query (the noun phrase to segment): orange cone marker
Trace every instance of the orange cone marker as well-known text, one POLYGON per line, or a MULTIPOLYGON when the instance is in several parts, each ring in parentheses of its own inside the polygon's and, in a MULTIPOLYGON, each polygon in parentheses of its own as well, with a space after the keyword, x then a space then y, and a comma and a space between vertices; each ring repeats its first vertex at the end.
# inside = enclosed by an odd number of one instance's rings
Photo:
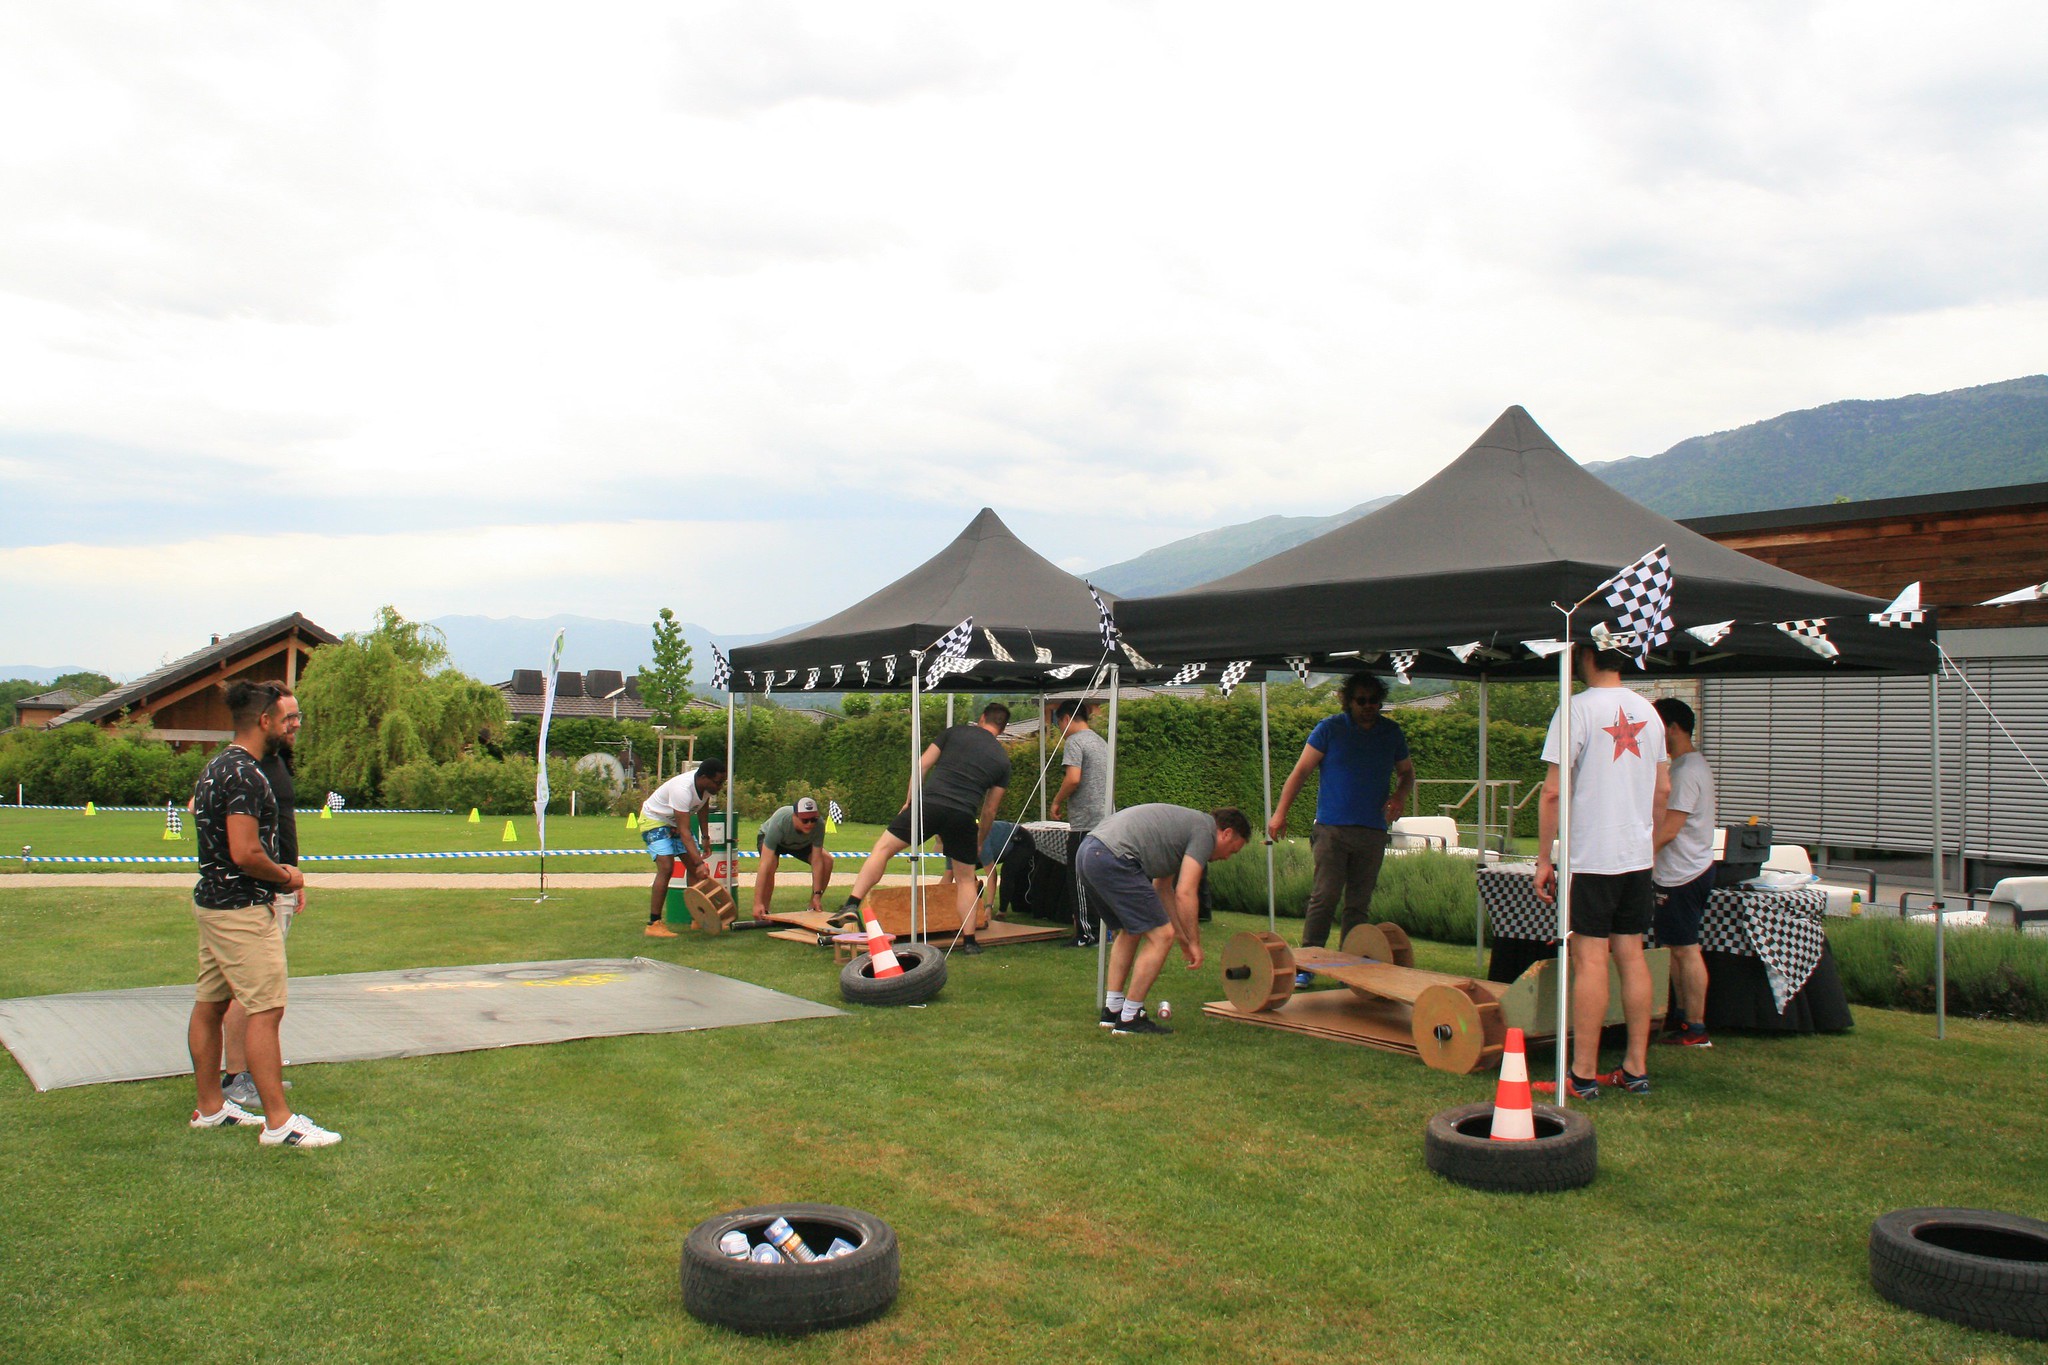
POLYGON ((890 947, 890 938, 883 931, 877 919, 870 915, 865 917, 865 930, 868 937, 868 949, 873 965, 873 978, 884 979, 903 974, 903 968, 890 947))
POLYGON ((1490 1132, 1491 1140, 1518 1141, 1535 1139, 1531 1090, 1527 1072, 1524 1031, 1519 1028, 1508 1028, 1490 1132))

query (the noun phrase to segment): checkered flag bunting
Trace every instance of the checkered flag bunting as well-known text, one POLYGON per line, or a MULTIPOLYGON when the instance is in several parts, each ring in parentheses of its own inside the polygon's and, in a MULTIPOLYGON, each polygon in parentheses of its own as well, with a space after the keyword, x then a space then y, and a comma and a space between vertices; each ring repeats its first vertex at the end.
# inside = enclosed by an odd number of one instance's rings
POLYGON ((1994 597, 1978 604, 1984 606, 2021 604, 2037 602, 2048 596, 2048 583, 2026 587, 1994 597))
POLYGON ((896 656, 892 654, 884 658, 885 674, 884 685, 894 684, 896 676, 896 656))
POLYGON ((1673 624, 1671 613, 1673 581, 1667 546, 1661 545, 1626 567, 1602 586, 1608 588, 1604 601, 1618 613, 1606 626, 1617 647, 1631 643, 1636 651, 1638 668, 1646 668, 1650 651, 1667 643, 1673 624))
POLYGON ((710 685, 713 690, 722 691, 729 690, 732 677, 728 657, 713 644, 711 648, 713 663, 710 685))
POLYGON ((870 660, 857 660, 855 666, 859 669, 861 685, 866 686, 870 683, 871 675, 870 660))
POLYGON ((783 680, 783 685, 787 686, 794 683, 797 678, 799 672, 795 669, 788 669, 783 680))
POLYGON ((807 670, 803 690, 815 690, 820 678, 821 670, 815 666, 807 670))
POLYGON ((1120 647, 1133 666, 1147 671, 1153 667, 1150 661, 1140 654, 1129 642, 1119 639, 1120 647))
POLYGON ((1824 659, 1832 660, 1839 657, 1839 651, 1825 633, 1826 618, 1814 618, 1775 623, 1777 629, 1789 636, 1824 659))
POLYGON ((1058 680, 1066 680, 1088 666, 1084 664, 1070 664, 1048 669, 1048 676, 1058 680))
POLYGON ((969 616, 942 636, 926 653, 941 658, 965 656, 973 640, 973 617, 969 616))
POLYGON ((1448 652, 1461 664, 1469 663, 1471 659, 1483 646, 1481 642, 1475 641, 1467 644, 1450 646, 1448 652))
POLYGON ((926 689, 931 689, 949 675, 969 673, 981 661, 971 657, 956 654, 939 656, 927 671, 924 684, 926 689))
POLYGON ((1294 671, 1300 681, 1304 684, 1308 682, 1310 661, 1308 656, 1288 656, 1286 660, 1287 665, 1294 671))
POLYGON ((1097 590, 1090 584, 1086 584, 1098 613, 1098 625, 1103 653, 1113 654, 1122 638, 1110 610, 1097 590))
POLYGON ((1407 685, 1410 680, 1410 674, 1419 657, 1419 651, 1411 649, 1390 651, 1388 661, 1401 685, 1407 685))
POLYGON ((1227 663, 1220 674, 1219 683, 1223 696, 1227 698, 1244 679, 1250 667, 1250 660, 1240 660, 1227 663))
POLYGON ((1901 627, 1923 624, 1926 612, 1921 608, 1920 595, 1921 584, 1917 581, 1907 586, 1882 612, 1871 614, 1869 618, 1873 624, 1890 627, 1901 627))
POLYGON ((743 675, 747 688, 750 692, 756 689, 756 674, 754 670, 744 670, 743 675))
POLYGON ((1052 664, 1054 657, 1053 653, 1049 648, 1041 646, 1034 646, 1035 661, 1039 664, 1052 664))
POLYGON ((1200 661, 1182 665, 1168 680, 1168 685, 1175 686, 1191 683, 1204 671, 1206 665, 1200 661))
POLYGON ((830 682, 830 686, 836 689, 840 684, 844 674, 846 665, 841 664, 833 664, 830 682))
POLYGON ((1733 629, 1734 621, 1730 619, 1724 621, 1698 626, 1685 628, 1685 632, 1710 648, 1719 644, 1733 629))
POLYGON ((1014 662, 1012 657, 997 640, 992 631, 984 628, 982 633, 990 651, 990 657, 996 662, 1014 662))

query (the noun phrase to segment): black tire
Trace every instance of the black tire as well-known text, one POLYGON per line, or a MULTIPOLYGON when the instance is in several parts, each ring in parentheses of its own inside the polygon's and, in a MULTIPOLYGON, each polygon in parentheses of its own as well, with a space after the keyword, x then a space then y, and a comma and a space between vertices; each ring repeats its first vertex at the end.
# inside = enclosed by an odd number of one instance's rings
POLYGON ((1537 1138, 1525 1141, 1495 1142, 1488 1135, 1494 1106, 1490 1103, 1475 1103, 1442 1111, 1430 1119, 1425 1131, 1425 1159, 1429 1168, 1445 1178, 1473 1188, 1497 1192, 1544 1193, 1584 1187, 1595 1179, 1598 1149, 1592 1123, 1582 1112, 1539 1104, 1533 1107, 1537 1138))
POLYGON ((843 998, 852 1003, 871 1006, 904 1006, 924 1003, 935 997, 947 982, 947 964, 944 952, 934 945, 928 943, 899 946, 893 950, 904 971, 900 976, 875 979, 871 954, 862 953, 842 968, 840 983, 843 998))
POLYGON ((1913 1208, 1886 1213, 1874 1222, 1868 1243, 1871 1287, 1882 1297, 1902 1307, 1970 1327, 2048 1341, 2048 1222, 1992 1211, 1952 1208, 1913 1208))
POLYGON ((821 1204, 785 1204, 745 1208, 701 1222, 685 1237, 681 1261, 681 1287, 685 1309, 701 1321, 742 1333, 793 1336, 854 1326, 881 1316, 897 1297, 900 1273, 899 1247, 893 1229, 879 1218, 850 1208, 821 1204), (758 1243, 765 1228, 777 1218, 787 1218, 812 1249, 821 1251, 837 1236, 856 1244, 856 1250, 839 1258, 808 1263, 765 1264, 729 1259, 717 1249, 720 1236, 738 1228, 758 1243))

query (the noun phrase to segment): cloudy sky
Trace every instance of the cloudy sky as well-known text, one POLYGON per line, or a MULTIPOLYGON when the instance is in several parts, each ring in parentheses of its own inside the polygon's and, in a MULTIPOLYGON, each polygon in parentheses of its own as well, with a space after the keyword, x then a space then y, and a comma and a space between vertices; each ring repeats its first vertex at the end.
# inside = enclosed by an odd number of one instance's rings
POLYGON ((1684 438, 1835 399, 1936 391, 2041 371, 2048 316, 2048 11, 2038 4, 1380 5, 666 3, 64 4, 0 8, 0 661, 141 670, 230 629, 298 608, 334 629, 360 628, 384 601, 409 614, 650 616, 663 603, 720 631, 766 630, 835 611, 936 550, 984 503, 1068 568, 1093 568, 1196 530, 1272 512, 1322 513, 1414 485, 1456 455, 1506 404, 1522 403, 1581 460, 1655 453, 1684 438))

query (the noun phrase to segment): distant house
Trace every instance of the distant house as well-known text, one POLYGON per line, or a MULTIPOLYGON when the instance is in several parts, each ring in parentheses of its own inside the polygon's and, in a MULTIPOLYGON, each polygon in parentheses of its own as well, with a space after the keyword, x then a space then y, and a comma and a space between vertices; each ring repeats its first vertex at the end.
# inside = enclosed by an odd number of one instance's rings
POLYGON ((19 699, 13 703, 18 726, 36 729, 44 728, 65 712, 83 703, 87 698, 69 689, 59 689, 19 699))
MULTIPOLYGON (((648 722, 654 716, 640 695, 637 677, 618 670, 596 669, 587 672, 559 671, 556 678, 555 718, 602 718, 648 722)), ((519 669, 510 680, 494 685, 505 696, 512 719, 538 718, 543 711, 545 674, 539 669, 519 669)))
MULTIPOLYGON (((47 728, 83 723, 111 726, 125 719, 148 717, 154 725, 154 736, 179 749, 223 743, 233 737, 232 723, 221 686, 231 680, 278 681, 293 687, 315 648, 338 642, 338 637, 296 613, 230 635, 213 637, 209 645, 100 696, 75 703, 41 723, 47 728)), ((17 708, 31 706, 42 698, 17 702, 17 708)), ((23 725, 37 724, 23 713, 23 725)))

